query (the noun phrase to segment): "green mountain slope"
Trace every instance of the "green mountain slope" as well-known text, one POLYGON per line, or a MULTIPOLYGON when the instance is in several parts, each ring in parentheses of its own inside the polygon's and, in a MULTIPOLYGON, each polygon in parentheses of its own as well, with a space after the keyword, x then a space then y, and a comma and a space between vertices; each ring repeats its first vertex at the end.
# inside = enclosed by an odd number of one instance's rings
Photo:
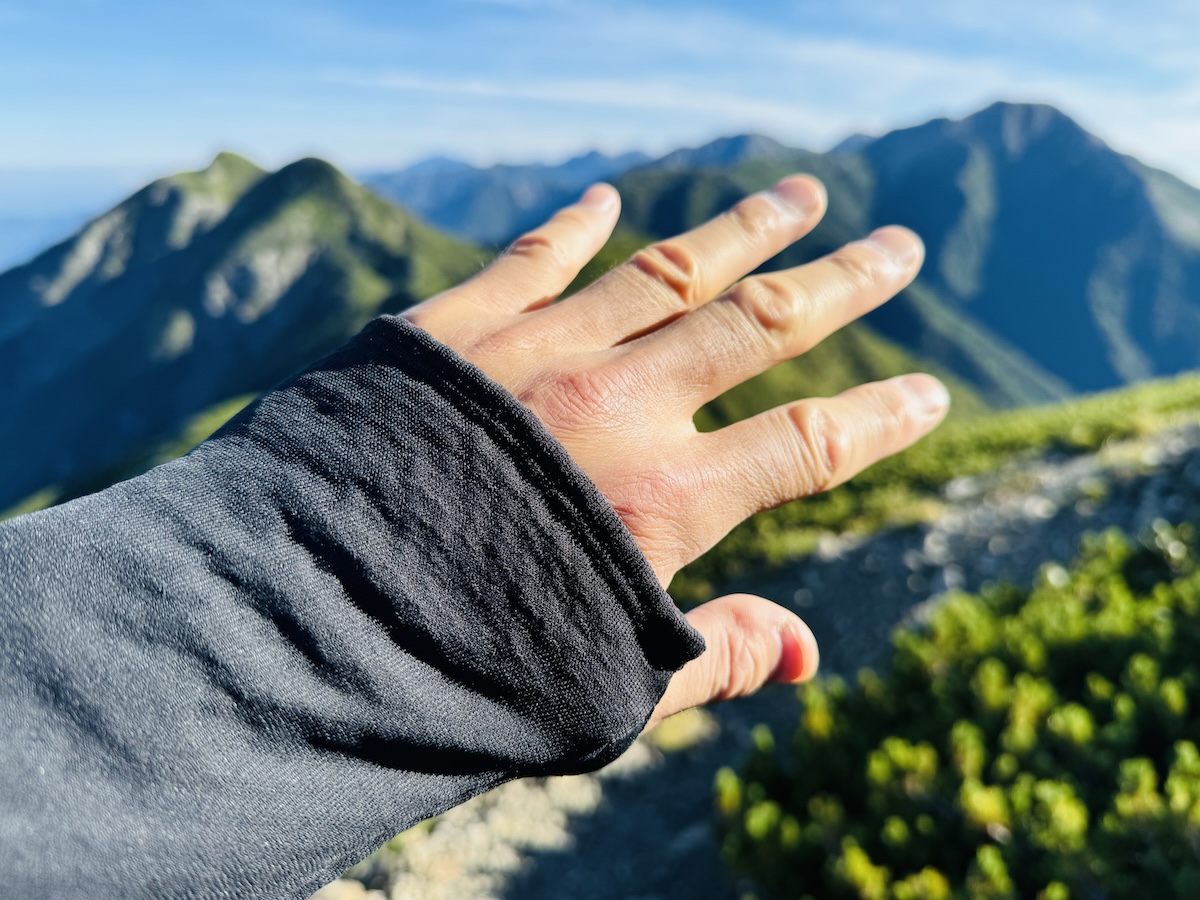
POLYGON ((484 260, 480 251, 431 231, 319 160, 302 160, 270 175, 238 157, 222 153, 208 169, 157 181, 85 227, 77 236, 0 277, 0 380, 15 387, 0 396, 0 433, 17 437, 0 444, 0 508, 48 486, 87 482, 180 430, 188 419, 231 398, 260 391, 347 339, 377 312, 401 309, 472 274, 484 260))

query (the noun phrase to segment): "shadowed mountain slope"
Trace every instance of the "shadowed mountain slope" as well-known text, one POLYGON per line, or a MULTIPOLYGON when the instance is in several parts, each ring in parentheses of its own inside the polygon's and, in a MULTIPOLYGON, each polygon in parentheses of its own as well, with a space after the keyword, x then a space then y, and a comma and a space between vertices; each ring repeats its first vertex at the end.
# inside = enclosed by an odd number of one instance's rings
POLYGON ((923 234, 931 255, 925 278, 933 289, 1077 390, 1096 390, 1200 366, 1200 191, 1113 151, 1066 116, 1049 106, 997 104, 960 122, 938 120, 879 138, 862 151, 876 177, 872 218, 902 222, 923 234))

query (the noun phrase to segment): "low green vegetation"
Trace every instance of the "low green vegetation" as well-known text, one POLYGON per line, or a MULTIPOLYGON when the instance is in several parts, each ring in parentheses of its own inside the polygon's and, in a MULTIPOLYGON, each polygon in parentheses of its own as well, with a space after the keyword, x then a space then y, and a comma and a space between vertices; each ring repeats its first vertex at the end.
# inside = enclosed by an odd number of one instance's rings
POLYGON ((927 626, 897 631, 893 658, 880 672, 863 671, 853 687, 831 677, 801 689, 803 713, 794 737, 777 747, 769 730, 759 727, 755 751, 739 774, 725 768, 717 777, 716 798, 725 858, 772 896, 911 900, 939 898, 1200 897, 1200 631, 1200 580, 1194 528, 1159 522, 1136 543, 1114 532, 1087 538, 1074 566, 1045 565, 1032 589, 993 585, 978 595, 951 595, 933 612, 927 626))
POLYGON ((993 472, 1012 460, 1053 453, 1093 453, 1111 441, 1142 436, 1184 421, 1200 421, 1200 376, 1186 376, 1097 395, 1064 404, 954 419, 905 452, 881 462, 840 487, 760 515, 740 525, 716 548, 683 572, 672 585, 672 593, 688 603, 709 598, 715 586, 734 578, 750 576, 811 553, 822 534, 869 533, 882 527, 929 520, 939 512, 945 487, 953 479, 993 472))

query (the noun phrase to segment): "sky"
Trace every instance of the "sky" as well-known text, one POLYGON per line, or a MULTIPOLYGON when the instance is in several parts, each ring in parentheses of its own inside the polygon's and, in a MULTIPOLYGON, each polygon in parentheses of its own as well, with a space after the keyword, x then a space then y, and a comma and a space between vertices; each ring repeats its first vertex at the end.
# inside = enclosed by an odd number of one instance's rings
POLYGON ((587 149, 665 151, 725 134, 755 130, 807 149, 824 149, 851 132, 877 133, 942 115, 961 117, 997 99, 1054 103, 1115 147, 1200 184, 1200 5, 1188 0, 1148 0, 1139 4, 1066 0, 924 0, 920 3, 867 0, 576 2, 572 0, 288 0, 210 0, 200 3, 165 0, 0 0, 0 214, 28 214, 31 206, 56 215, 159 174, 201 166, 220 149, 232 149, 272 167, 305 155, 320 155, 353 172, 394 168, 437 153, 479 162, 560 160, 587 149))

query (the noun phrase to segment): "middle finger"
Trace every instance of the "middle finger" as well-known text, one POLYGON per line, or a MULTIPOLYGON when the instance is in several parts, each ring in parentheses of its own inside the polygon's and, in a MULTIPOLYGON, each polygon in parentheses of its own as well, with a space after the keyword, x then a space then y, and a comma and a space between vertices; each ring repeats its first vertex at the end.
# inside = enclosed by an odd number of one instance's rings
POLYGON ((561 331, 569 342, 591 349, 614 346, 653 329, 706 302, 722 290, 808 233, 818 223, 826 208, 825 190, 818 180, 807 176, 793 176, 780 181, 772 190, 746 197, 726 212, 681 236, 652 244, 588 288, 543 312, 539 327, 561 331))

